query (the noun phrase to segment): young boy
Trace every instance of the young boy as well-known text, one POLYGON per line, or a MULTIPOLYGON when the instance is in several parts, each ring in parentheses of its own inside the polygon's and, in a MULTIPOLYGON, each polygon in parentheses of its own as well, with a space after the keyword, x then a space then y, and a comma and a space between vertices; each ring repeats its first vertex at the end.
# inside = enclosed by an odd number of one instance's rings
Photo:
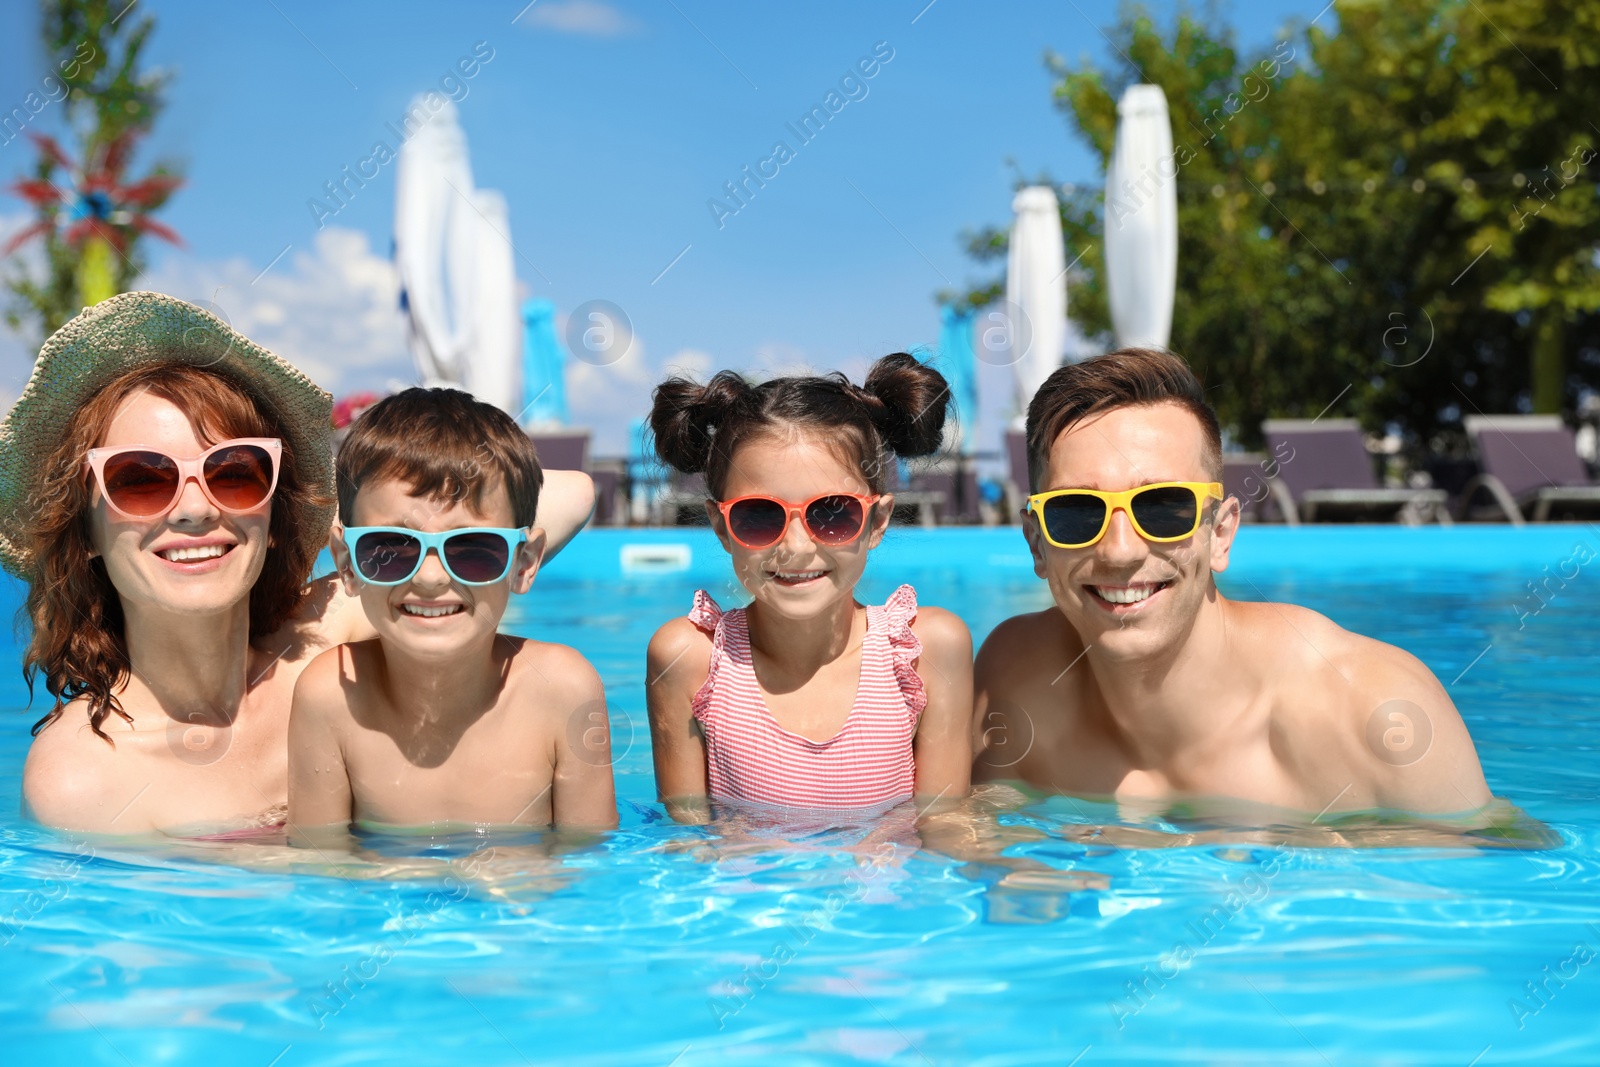
POLYGON ((544 551, 544 532, 532 527, 543 477, 530 440, 505 413, 456 390, 412 388, 378 402, 357 421, 337 458, 339 518, 330 543, 345 588, 360 601, 378 637, 333 648, 314 659, 297 682, 289 731, 289 823, 294 840, 315 840, 317 828, 346 828, 350 822, 388 826, 499 824, 603 829, 617 826, 603 688, 594 668, 572 648, 497 634, 510 594, 529 590, 544 551))

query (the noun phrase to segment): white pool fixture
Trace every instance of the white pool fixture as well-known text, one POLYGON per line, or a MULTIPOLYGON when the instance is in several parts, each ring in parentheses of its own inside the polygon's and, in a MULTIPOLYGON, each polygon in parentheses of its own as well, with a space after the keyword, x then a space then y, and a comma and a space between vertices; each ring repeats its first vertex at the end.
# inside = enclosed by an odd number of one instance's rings
POLYGON ((621 547, 621 566, 624 574, 676 573, 688 570, 692 561, 691 545, 682 543, 658 543, 654 544, 627 544, 621 547))

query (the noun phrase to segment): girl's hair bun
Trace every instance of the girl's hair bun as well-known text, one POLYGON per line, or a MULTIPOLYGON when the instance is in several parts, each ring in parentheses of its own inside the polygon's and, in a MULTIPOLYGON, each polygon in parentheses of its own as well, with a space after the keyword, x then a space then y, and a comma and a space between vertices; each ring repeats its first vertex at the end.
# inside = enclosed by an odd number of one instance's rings
POLYGON ((725 370, 718 373, 704 386, 683 377, 668 378, 655 389, 649 422, 657 454, 665 464, 685 474, 706 471, 711 460, 714 434, 717 428, 735 418, 750 415, 759 404, 755 389, 737 373, 725 370))
POLYGON ((901 457, 917 457, 937 453, 942 443, 945 423, 952 400, 948 383, 941 373, 906 353, 895 353, 881 358, 869 369, 861 394, 888 450, 901 457))
POLYGON ((773 378, 754 386, 734 371, 721 371, 703 386, 680 376, 667 379, 655 389, 650 419, 656 453, 665 464, 685 474, 704 472, 711 495, 721 499, 734 452, 741 443, 778 425, 818 432, 850 454, 873 491, 883 492, 889 482, 889 455, 912 457, 932 454, 940 448, 951 398, 945 377, 905 352, 878 359, 859 388, 840 373, 773 378))

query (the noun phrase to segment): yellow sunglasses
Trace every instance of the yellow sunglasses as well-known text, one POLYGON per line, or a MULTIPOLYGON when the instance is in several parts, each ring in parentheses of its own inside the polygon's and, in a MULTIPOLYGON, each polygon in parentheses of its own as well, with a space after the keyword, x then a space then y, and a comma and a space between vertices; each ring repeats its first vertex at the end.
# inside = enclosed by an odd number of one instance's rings
POLYGON ((1191 537, 1200 527, 1205 503, 1211 499, 1225 499, 1221 483, 1168 482, 1150 484, 1123 491, 1109 492, 1082 488, 1053 490, 1029 496, 1025 514, 1034 513, 1048 542, 1056 547, 1072 549, 1088 547, 1103 539, 1115 510, 1123 510, 1139 535, 1149 542, 1173 542, 1191 537))

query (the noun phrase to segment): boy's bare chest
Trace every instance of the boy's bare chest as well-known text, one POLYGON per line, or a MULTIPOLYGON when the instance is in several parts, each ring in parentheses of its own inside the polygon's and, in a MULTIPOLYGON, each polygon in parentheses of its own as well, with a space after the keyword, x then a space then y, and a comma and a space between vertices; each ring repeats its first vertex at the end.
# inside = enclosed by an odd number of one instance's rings
POLYGON ((551 798, 558 738, 527 708, 499 708, 463 728, 431 725, 409 728, 389 722, 386 729, 357 729, 347 741, 345 757, 356 821, 406 825, 452 822, 543 825, 551 822, 551 798))

